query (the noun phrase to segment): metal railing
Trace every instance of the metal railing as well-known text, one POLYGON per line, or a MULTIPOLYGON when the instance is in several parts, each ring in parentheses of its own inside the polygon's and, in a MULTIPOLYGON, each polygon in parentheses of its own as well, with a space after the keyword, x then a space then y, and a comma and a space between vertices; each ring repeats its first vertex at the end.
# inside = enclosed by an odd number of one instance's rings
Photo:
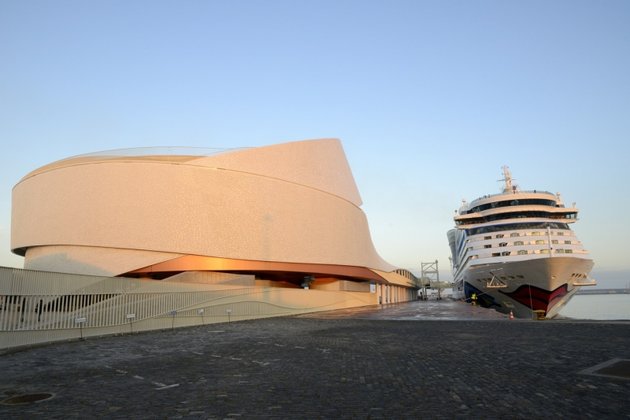
MULTIPOLYGON (((248 286, 230 285, 209 281, 183 282, 89 276, 0 267, 0 349, 31 345, 39 343, 104 335, 163 329, 295 314, 377 304, 377 295, 369 292, 315 290, 311 289, 252 286, 251 278, 248 286)), ((224 279, 226 273, 202 273, 206 276, 219 275, 224 279)))

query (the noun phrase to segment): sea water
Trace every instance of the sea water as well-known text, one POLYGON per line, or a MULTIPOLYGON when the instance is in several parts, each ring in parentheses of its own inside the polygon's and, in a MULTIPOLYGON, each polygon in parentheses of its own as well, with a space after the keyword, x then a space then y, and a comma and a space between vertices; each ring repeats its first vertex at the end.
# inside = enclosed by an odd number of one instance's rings
POLYGON ((594 294, 574 295, 566 305, 559 313, 559 317, 589 320, 630 320, 630 294, 594 294))

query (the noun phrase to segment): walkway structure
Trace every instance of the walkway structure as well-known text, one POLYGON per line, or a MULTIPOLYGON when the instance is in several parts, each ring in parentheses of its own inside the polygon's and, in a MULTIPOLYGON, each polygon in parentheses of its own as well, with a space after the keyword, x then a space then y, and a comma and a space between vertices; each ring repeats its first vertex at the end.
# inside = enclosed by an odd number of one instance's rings
POLYGON ((378 303, 397 303, 413 299, 412 289, 393 288, 388 285, 366 285, 365 291, 357 287, 351 290, 352 283, 345 284, 346 290, 330 290, 264 286, 257 285, 254 276, 209 272, 191 272, 180 275, 177 279, 159 281, 148 279, 94 276, 26 270, 0 267, 0 349, 25 346, 40 343, 104 335, 130 333, 159 329, 169 329, 243 320, 300 314, 371 305, 378 303))

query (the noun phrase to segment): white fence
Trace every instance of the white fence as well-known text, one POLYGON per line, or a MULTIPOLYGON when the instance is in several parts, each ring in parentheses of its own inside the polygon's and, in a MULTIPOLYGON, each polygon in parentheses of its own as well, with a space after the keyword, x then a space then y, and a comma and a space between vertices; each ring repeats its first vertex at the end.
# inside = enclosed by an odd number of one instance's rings
POLYGON ((110 334, 130 333, 158 329, 165 329, 257 318, 287 315, 376 304, 378 297, 373 293, 256 286, 252 276, 227 275, 222 273, 190 273, 179 281, 165 281, 89 276, 0 267, 0 349, 5 349, 47 342, 110 334))

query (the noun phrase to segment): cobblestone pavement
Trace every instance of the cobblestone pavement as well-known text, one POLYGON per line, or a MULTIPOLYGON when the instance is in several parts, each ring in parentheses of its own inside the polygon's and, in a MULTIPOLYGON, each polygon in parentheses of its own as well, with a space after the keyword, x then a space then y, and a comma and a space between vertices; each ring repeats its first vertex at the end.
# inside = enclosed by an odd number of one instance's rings
POLYGON ((630 322, 514 321, 492 315, 468 320, 446 318, 418 319, 413 315, 427 308, 424 301, 385 308, 239 322, 61 343, 0 355, 0 399, 50 392, 53 398, 17 405, 0 405, 0 418, 345 418, 608 418, 630 418, 630 379, 588 375, 580 372, 615 358, 630 359, 630 322))

